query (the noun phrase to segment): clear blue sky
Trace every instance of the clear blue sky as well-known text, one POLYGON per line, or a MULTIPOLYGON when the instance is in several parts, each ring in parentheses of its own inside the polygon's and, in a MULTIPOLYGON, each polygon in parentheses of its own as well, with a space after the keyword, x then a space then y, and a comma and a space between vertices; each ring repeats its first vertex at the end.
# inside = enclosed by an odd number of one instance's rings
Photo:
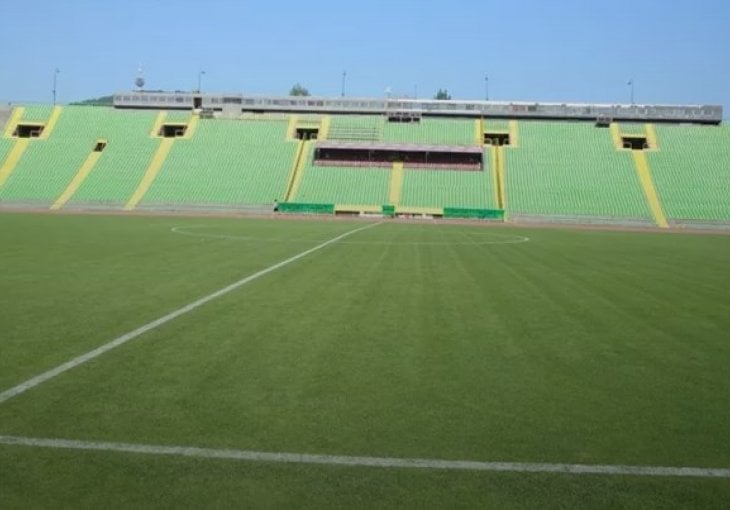
POLYGON ((149 89, 195 89, 199 70, 204 68, 203 90, 286 94, 293 83, 300 82, 316 95, 339 95, 342 71, 347 69, 347 96, 382 96, 387 86, 397 95, 412 95, 416 86, 420 97, 432 96, 439 87, 447 88, 455 98, 484 98, 485 75, 489 76, 490 99, 503 100, 628 102, 628 80, 634 77, 637 103, 717 103, 730 108, 730 3, 726 0, 683 2, 652 0, 512 0, 388 0, 225 1, 109 0, 20 1, 0 0, 0 101, 50 102, 53 69, 59 67, 58 96, 61 103, 131 89, 138 64, 142 64, 149 89))

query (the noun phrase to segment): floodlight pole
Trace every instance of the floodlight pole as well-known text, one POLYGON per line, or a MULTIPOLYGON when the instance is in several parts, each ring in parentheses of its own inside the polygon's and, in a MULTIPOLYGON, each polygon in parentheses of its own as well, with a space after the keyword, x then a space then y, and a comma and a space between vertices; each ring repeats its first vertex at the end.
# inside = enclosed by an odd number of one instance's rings
POLYGON ((485 100, 488 101, 489 101, 489 79, 488 75, 485 75, 485 100))
POLYGON ((342 75, 341 94, 342 97, 345 97, 345 92, 346 82, 347 72, 343 70, 342 75))
POLYGON ((628 83, 630 87, 630 104, 633 105, 635 104, 635 98, 634 91, 635 93, 634 86, 634 80, 632 77, 628 83))
POLYGON ((636 101, 634 101, 634 80, 631 80, 631 105, 636 104, 636 101))
POLYGON ((56 102, 57 96, 57 77, 60 72, 61 71, 57 68, 54 69, 53 80, 53 86, 52 90, 53 102, 53 106, 55 106, 57 101, 56 102))
POLYGON ((201 94, 201 90, 202 76, 206 74, 207 73, 203 70, 200 70, 198 74, 198 83, 197 92, 201 94))

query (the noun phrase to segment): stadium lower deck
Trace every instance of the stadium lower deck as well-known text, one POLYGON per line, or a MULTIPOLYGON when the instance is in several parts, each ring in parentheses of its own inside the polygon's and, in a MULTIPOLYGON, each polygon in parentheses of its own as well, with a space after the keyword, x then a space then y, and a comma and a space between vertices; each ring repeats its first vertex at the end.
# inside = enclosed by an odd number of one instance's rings
POLYGON ((17 106, 0 118, 4 128, 0 144, 0 207, 59 210, 188 211, 266 211, 277 201, 283 212, 489 218, 496 221, 598 223, 654 227, 726 225, 730 220, 730 128, 722 126, 614 122, 602 128, 591 122, 494 119, 446 119, 425 117, 417 122, 391 122, 383 115, 248 113, 232 119, 201 118, 196 111, 141 111, 99 107, 17 106))

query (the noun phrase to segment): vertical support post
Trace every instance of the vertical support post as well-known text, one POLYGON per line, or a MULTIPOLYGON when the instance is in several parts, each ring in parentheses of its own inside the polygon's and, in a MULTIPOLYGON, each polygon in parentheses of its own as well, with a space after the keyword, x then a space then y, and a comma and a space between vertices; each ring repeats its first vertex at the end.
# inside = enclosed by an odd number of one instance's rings
POLYGON ((54 69, 53 79, 52 98, 53 102, 53 106, 55 106, 57 102, 57 77, 60 72, 61 71, 57 68, 54 69))

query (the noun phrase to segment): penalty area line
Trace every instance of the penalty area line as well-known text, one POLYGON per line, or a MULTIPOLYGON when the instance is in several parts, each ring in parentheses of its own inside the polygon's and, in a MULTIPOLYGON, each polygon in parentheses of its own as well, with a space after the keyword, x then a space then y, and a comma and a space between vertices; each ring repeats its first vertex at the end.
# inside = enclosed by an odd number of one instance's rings
POLYGON ((660 477, 730 478, 730 469, 720 468, 642 466, 628 465, 605 465, 550 463, 467 461, 463 460, 447 460, 412 458, 377 457, 267 452, 247 450, 158 445, 38 438, 0 435, 0 445, 69 450, 81 450, 198 458, 277 463, 310 464, 359 467, 500 472, 535 473, 551 473, 577 475, 647 476, 660 477))
POLYGON ((380 223, 371 223, 344 233, 241 279, 231 284, 171 312, 136 329, 120 336, 90 351, 29 379, 0 393, 0 404, 85 363, 140 336, 188 313, 253 281, 354 234, 373 227, 380 223))

